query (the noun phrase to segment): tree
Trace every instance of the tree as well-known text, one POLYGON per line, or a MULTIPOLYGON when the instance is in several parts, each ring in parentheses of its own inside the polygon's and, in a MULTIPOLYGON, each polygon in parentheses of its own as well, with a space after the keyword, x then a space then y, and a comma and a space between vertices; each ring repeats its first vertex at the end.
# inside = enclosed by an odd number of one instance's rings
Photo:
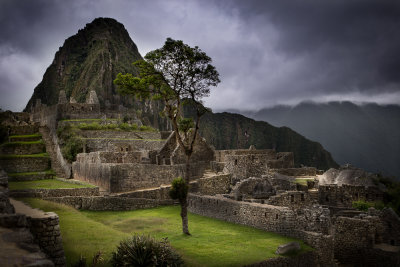
MULTIPOLYGON (((124 75, 119 73, 114 83, 118 86, 120 93, 127 95, 132 95, 140 99, 149 99, 160 100, 164 102, 165 108, 163 112, 170 120, 176 135, 177 142, 182 149, 186 157, 184 181, 189 187, 190 176, 190 160, 194 150, 194 144, 198 133, 200 117, 208 111, 202 104, 202 98, 209 95, 210 91, 210 87, 215 86, 220 82, 219 78, 219 74, 216 69, 211 63, 211 58, 197 46, 193 48, 179 40, 174 40, 168 37, 163 47, 147 53, 144 60, 140 60, 133 63, 139 69, 139 77, 136 77, 129 73, 124 75), (183 105, 189 103, 196 112, 195 122, 189 118, 183 118, 181 110, 183 105)), ((187 208, 187 195, 180 203, 181 207, 182 229, 184 234, 190 235, 188 227, 187 208)))

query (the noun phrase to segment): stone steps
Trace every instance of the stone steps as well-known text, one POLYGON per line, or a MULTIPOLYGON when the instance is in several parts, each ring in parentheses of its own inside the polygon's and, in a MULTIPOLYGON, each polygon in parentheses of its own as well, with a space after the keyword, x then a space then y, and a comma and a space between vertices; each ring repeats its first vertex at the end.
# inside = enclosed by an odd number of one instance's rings
POLYGON ((40 127, 39 130, 42 135, 46 149, 46 150, 50 157, 51 161, 51 167, 54 171, 57 177, 62 178, 68 178, 70 177, 65 177, 65 173, 58 159, 57 160, 57 155, 55 151, 55 145, 52 140, 50 133, 47 127, 40 127))
POLYGON ((36 172, 16 173, 8 173, 9 179, 9 181, 31 181, 36 180, 53 179, 54 177, 54 172, 50 170, 46 170, 48 171, 40 172, 36 172))

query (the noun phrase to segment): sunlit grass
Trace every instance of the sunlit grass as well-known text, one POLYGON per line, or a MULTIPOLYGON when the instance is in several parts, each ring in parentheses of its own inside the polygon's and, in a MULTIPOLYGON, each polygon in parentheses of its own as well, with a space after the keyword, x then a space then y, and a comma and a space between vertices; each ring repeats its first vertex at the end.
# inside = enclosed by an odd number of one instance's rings
MULTIPOLYGON (((225 222, 189 213, 189 225, 192 236, 182 235, 181 227, 180 210, 179 206, 170 206, 144 210, 111 212, 107 211, 78 211, 66 206, 36 199, 28 199, 31 205, 46 211, 55 211, 60 217, 60 225, 63 238, 63 242, 68 262, 76 262, 81 254, 90 259, 99 250, 103 251, 105 260, 110 259, 112 252, 121 239, 128 237, 135 233, 149 234, 158 239, 167 237, 171 244, 183 258, 187 266, 240 266, 261 261, 276 256, 275 251, 279 245, 295 240, 275 234, 248 227, 225 222)), ((300 241, 303 252, 312 249, 300 241)))

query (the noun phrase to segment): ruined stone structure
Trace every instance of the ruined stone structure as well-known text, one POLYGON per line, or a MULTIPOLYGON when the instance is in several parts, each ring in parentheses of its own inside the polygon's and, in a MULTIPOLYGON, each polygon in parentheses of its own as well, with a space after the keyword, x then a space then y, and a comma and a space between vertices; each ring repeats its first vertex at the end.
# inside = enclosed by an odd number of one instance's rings
MULTIPOLYGON (((374 185, 361 170, 344 167, 339 170, 330 170, 321 177, 313 167, 294 168, 293 152, 278 152, 271 149, 256 150, 253 145, 249 149, 227 150, 215 150, 199 135, 195 142, 195 152, 191 158, 189 208, 193 213, 253 227, 300 239, 315 249, 303 258, 265 261, 259 266, 286 266, 285 264, 306 264, 310 266, 333 266, 337 263, 370 266, 400 266, 400 219, 391 209, 359 211, 352 208, 352 201, 382 201, 384 196, 382 189, 374 185)), ((51 167, 59 166, 57 174, 92 184, 98 187, 69 190, 34 190, 21 192, 15 191, 11 195, 38 197, 72 206, 78 209, 97 210, 129 210, 174 204, 168 194, 171 182, 175 177, 187 175, 185 171, 186 158, 176 139, 175 132, 142 131, 88 130, 82 132, 80 137, 85 143, 85 152, 77 155, 76 161, 70 164, 63 158, 56 133, 57 125, 79 124, 80 121, 59 121, 66 118, 79 119, 100 119, 103 124, 119 123, 122 113, 114 112, 111 120, 100 108, 96 94, 93 90, 87 96, 86 103, 76 103, 73 98, 68 101, 64 93, 60 91, 59 104, 47 108, 38 102, 30 118, 40 124, 45 140, 45 147, 51 156, 37 161, 19 162, 18 171, 31 169, 34 164, 36 168, 48 169, 51 159, 51 167)), ((2 147, 2 153, 19 154, 31 149, 37 152, 44 149, 43 144, 32 147, 2 147)), ((37 130, 40 125, 27 123, 12 131, 27 133, 33 126, 37 130)), ((12 212, 10 204, 0 193, 0 198, 4 203, 0 207, 3 211, 12 212)), ((0 163, 7 171, 14 172, 16 167, 0 158, 0 163)), ((22 120, 30 121, 25 114, 17 114, 22 120)))

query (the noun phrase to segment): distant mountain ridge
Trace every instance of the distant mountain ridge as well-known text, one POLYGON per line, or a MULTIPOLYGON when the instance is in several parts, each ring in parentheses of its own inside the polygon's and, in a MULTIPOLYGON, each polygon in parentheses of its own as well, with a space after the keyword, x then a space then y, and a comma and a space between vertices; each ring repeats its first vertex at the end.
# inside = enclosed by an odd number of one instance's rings
MULTIPOLYGON (((247 149, 250 145, 254 145, 258 149, 274 149, 278 152, 293 152, 295 164, 298 168, 303 165, 316 167, 325 170, 338 167, 338 165, 334 160, 329 152, 324 149, 321 144, 311 141, 287 127, 275 127, 264 121, 256 121, 239 114, 227 113, 214 113, 210 112, 205 114, 201 119, 199 133, 210 143, 217 149, 247 149)), ((184 115, 189 116, 193 115, 187 109, 184 115)))
POLYGON ((371 172, 379 172, 400 178, 400 106, 396 105, 388 105, 384 106, 376 104, 367 104, 359 105, 349 102, 331 102, 323 104, 319 104, 308 102, 293 107, 285 106, 279 106, 263 109, 256 112, 240 111, 238 112, 254 119, 266 121, 275 126, 285 126, 289 127, 310 139, 320 142, 327 150, 331 152, 334 159, 341 164, 349 163, 371 172))

